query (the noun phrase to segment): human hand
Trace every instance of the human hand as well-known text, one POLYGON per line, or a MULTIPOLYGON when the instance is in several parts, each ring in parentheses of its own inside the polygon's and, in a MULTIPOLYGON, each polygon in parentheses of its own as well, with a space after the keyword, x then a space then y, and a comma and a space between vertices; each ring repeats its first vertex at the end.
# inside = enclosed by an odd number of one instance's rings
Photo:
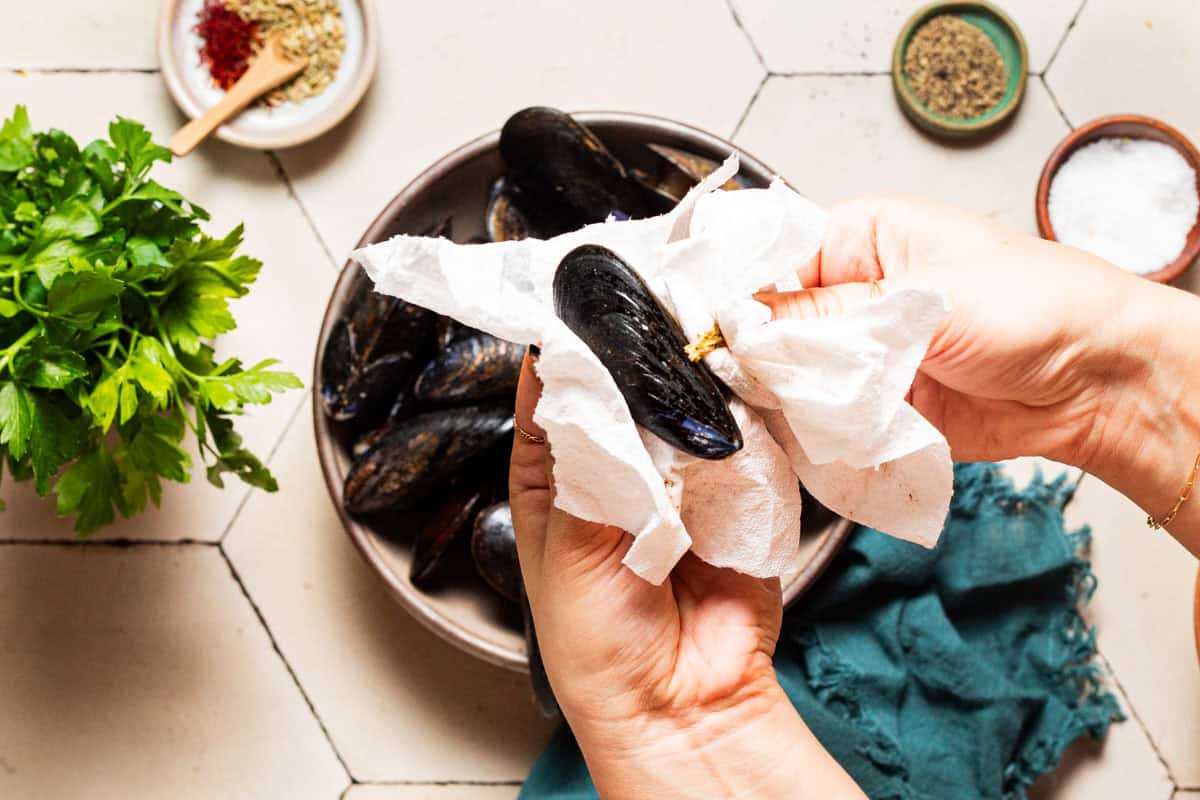
MULTIPOLYGON (((510 500, 524 580, 547 673, 563 713, 575 733, 601 796, 627 797, 666 796, 861 797, 853 782, 810 734, 778 684, 771 662, 781 623, 781 593, 779 579, 764 580, 713 567, 688 554, 661 586, 648 584, 620 563, 633 538, 619 529, 581 521, 552 506, 551 447, 515 437, 510 473, 510 500)), ((541 387, 527 355, 517 396, 517 421, 523 430, 544 435, 531 419, 541 387)))
MULTIPOLYGON (((1080 467, 1099 476, 1158 516, 1172 505, 1200 447, 1200 369, 1191 351, 1200 333, 1200 304, 1194 296, 1144 280, 1087 253, 1014 231, 972 214, 916 198, 897 196, 866 196, 833 207, 821 253, 799 271, 806 292, 759 294, 778 317, 834 314, 870 298, 875 280, 887 291, 907 287, 936 288, 948 297, 952 312, 935 337, 911 389, 911 404, 946 435, 956 460, 993 460, 1022 455, 1040 455, 1080 467)), ((1172 530, 1195 552, 1200 553, 1200 502, 1172 530)))

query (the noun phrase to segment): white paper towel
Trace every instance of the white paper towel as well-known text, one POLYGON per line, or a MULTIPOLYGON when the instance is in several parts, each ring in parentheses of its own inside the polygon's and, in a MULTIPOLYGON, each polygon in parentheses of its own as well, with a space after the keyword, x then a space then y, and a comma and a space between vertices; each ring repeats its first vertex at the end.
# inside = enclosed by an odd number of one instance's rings
POLYGON ((830 509, 856 521, 929 547, 936 542, 949 506, 953 475, 947 442, 904 398, 946 307, 941 294, 916 290, 892 292, 834 318, 772 321, 770 311, 752 296, 766 286, 796 288, 796 270, 819 250, 826 215, 778 180, 769 189, 717 190, 738 169, 735 155, 667 215, 645 220, 601 223, 553 239, 461 246, 442 239, 400 236, 353 253, 380 290, 520 344, 539 343, 543 351, 536 367, 545 389, 534 416, 553 446, 557 506, 578 517, 630 531, 636 538, 624 562, 646 580, 660 583, 689 548, 708 562, 762 577, 781 575, 797 558, 800 505, 796 476, 830 509), (636 426, 612 377, 590 350, 553 313, 552 283, 557 264, 581 243, 607 246, 638 271, 694 340, 718 322, 727 344, 705 360, 738 397, 730 404, 744 436, 744 449, 724 461, 703 461, 678 451, 636 426))

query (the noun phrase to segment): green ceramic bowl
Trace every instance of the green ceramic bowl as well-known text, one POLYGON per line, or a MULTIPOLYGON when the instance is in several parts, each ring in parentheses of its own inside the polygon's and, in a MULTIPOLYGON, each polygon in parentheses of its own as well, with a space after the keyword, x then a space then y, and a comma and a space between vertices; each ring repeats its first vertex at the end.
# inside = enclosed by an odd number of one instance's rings
POLYGON ((893 52, 892 76, 896 97, 907 116, 918 126, 934 135, 957 138, 977 136, 995 130, 1011 118, 1023 100, 1028 69, 1028 57, 1024 38, 1013 20, 993 4, 979 0, 971 1, 942 0, 922 7, 907 20, 900 33, 893 52), (919 101, 904 75, 903 66, 908 46, 918 28, 928 20, 943 14, 951 14, 979 28, 989 37, 1002 56, 1008 73, 1008 82, 1004 96, 997 105, 982 115, 966 119, 948 117, 932 111, 919 101))

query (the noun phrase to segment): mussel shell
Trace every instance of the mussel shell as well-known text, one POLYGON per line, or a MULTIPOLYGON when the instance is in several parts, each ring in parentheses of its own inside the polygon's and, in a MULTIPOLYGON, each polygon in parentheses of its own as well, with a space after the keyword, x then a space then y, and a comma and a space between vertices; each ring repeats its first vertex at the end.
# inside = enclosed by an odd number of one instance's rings
POLYGON ((455 540, 470 527, 476 512, 481 505, 482 495, 478 489, 463 489, 455 492, 422 527, 413 541, 412 558, 410 573, 410 581, 419 588, 423 587, 437 571, 441 561, 455 540))
POLYGON ((801 482, 800 486, 801 500, 801 534, 815 534, 822 531, 835 521, 840 518, 838 514, 824 505, 813 496, 801 482))
POLYGON ((351 455, 356 458, 360 456, 392 432, 399 424, 398 420, 389 419, 381 425, 362 434, 355 439, 351 447, 351 455))
POLYGON ((371 291, 369 301, 365 305, 371 310, 370 319, 355 327, 356 341, 360 341, 360 356, 366 359, 373 359, 385 355, 405 352, 415 359, 429 354, 433 346, 433 336, 437 315, 428 310, 394 297, 390 297, 371 291))
POLYGON ((463 471, 511 435, 513 424, 511 403, 443 409, 414 416, 400 423, 354 461, 345 480, 343 498, 344 507, 352 513, 367 513, 386 510, 413 510, 418 508, 438 489, 450 486, 463 471))
POLYGON ((401 300, 374 292, 364 274, 358 278, 345 316, 335 322, 322 354, 320 395, 325 413, 337 421, 357 420, 370 423, 370 416, 387 410, 388 405, 402 391, 410 385, 416 374, 416 367, 428 358, 434 346, 434 325, 436 314, 401 300))
POLYGON ((508 502, 501 502, 481 510, 475 520, 471 541, 471 552, 477 570, 486 583, 499 594, 514 603, 520 602, 523 585, 510 506, 508 502))
POLYGON ((413 398, 424 403, 458 403, 496 397, 514 395, 525 348, 482 332, 454 340, 423 368, 413 387, 413 398))
POLYGON ((508 177, 500 177, 493 186, 489 198, 489 203, 485 216, 485 226, 489 241, 496 242, 521 240, 527 238, 546 239, 576 230, 587 222, 577 211, 562 202, 556 194, 524 188, 508 177))
MULTIPOLYGON (((721 162, 687 151, 669 146, 651 143, 646 146, 675 169, 667 172, 677 172, 688 180, 688 185, 683 191, 706 178, 721 166, 721 162)), ((748 188, 749 183, 735 174, 718 188, 729 191, 748 188)))
MULTIPOLYGON (((679 202, 694 186, 721 166, 720 162, 686 151, 664 145, 648 144, 647 147, 660 157, 660 167, 655 174, 637 169, 630 172, 633 178, 655 201, 669 209, 679 202)), ((736 174, 718 187, 727 191, 748 188, 750 183, 736 174)))
POLYGON ((490 193, 489 202, 485 217, 485 225, 489 240, 493 242, 514 241, 528 238, 530 225, 524 214, 519 208, 508 181, 502 177, 496 181, 490 193))
POLYGON ((527 596, 522 591, 521 601, 522 618, 525 636, 526 650, 529 663, 531 682, 536 703, 545 718, 553 718, 559 715, 560 709, 548 677, 540 651, 540 646, 527 596))
POLYGON ((333 324, 322 355, 320 373, 321 378, 320 393, 322 405, 327 415, 336 419, 342 416, 341 410, 343 394, 347 383, 354 374, 355 359, 353 334, 349 323, 344 319, 338 319, 333 324))
POLYGON ((533 107, 518 112, 507 120, 501 131, 499 148, 513 183, 539 203, 562 208, 564 216, 573 217, 571 228, 603 221, 611 215, 626 218, 637 218, 649 215, 644 196, 621 164, 592 132, 565 113, 551 108, 533 107))
POLYGON ((416 370, 416 362, 410 353, 396 353, 383 356, 367 364, 360 370, 354 371, 338 396, 336 404, 331 408, 331 416, 339 420, 358 419, 362 420, 377 419, 385 416, 398 394, 411 384, 416 370))
POLYGON ((611 373, 636 422, 680 450, 705 459, 721 459, 742 448, 742 436, 714 376, 702 362, 689 362, 684 350, 687 343, 682 330, 637 274, 611 250, 595 245, 583 245, 568 253, 558 266, 553 283, 556 314, 586 344, 611 373))
MULTIPOLYGON (((667 181, 639 169, 629 171, 632 179, 639 184, 648 200, 648 204, 659 214, 666 213, 675 207, 685 194, 690 185, 682 187, 682 191, 667 181)), ((674 170, 672 175, 679 175, 674 170)))

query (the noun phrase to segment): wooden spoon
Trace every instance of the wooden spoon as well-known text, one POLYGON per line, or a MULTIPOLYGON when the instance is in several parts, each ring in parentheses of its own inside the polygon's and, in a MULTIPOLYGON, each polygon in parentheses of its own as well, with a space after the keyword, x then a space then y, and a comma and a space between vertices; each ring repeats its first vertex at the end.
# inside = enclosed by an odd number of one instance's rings
POLYGON ((282 46, 283 32, 274 35, 267 41, 241 78, 228 90, 222 100, 198 117, 189 122, 176 132, 169 142, 170 151, 176 156, 185 156, 217 128, 234 116, 261 95, 298 75, 307 65, 307 60, 293 61, 284 54, 282 46))

